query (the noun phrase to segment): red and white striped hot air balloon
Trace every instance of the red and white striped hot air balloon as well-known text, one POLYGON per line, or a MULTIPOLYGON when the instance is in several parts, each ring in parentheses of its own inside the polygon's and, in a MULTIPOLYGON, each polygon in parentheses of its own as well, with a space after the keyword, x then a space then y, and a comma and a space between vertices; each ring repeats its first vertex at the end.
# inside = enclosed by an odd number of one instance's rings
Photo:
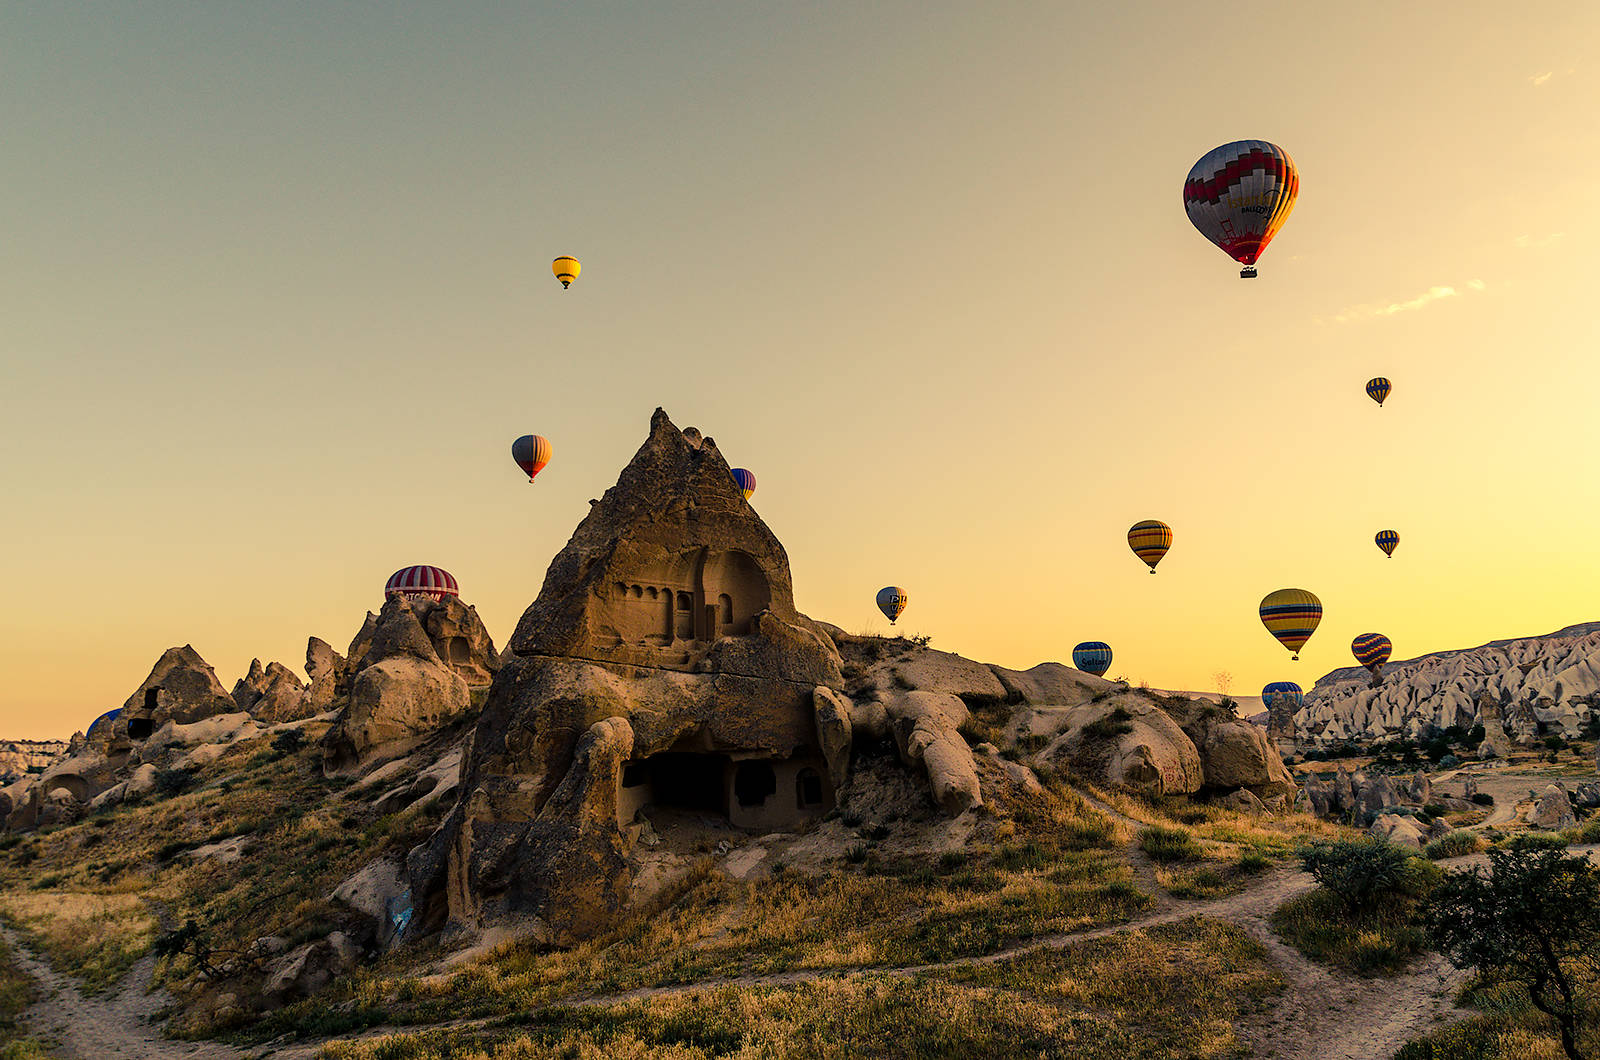
POLYGON ((1183 196, 1187 217, 1202 234, 1242 265, 1241 278, 1255 277, 1255 263, 1289 217, 1296 202, 1300 181, 1293 161, 1282 148, 1262 140, 1242 140, 1215 148, 1195 163, 1184 184, 1183 196))
POLYGON ((389 577, 384 590, 386 599, 395 595, 404 595, 410 597, 430 597, 438 601, 448 596, 460 596, 457 580, 447 571, 431 565, 417 565, 401 569, 389 577))

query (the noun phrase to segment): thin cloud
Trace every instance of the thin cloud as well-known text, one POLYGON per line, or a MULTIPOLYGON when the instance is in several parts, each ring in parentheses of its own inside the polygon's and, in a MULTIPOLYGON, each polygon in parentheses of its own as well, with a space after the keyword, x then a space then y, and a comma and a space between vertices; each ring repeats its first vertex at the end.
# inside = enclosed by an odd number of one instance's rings
POLYGON ((1512 241, 1518 249, 1536 249, 1549 246, 1565 237, 1565 232, 1555 232, 1544 236, 1537 237, 1525 234, 1517 237, 1512 241))
POLYGON ((1543 73, 1531 76, 1529 80, 1532 85, 1536 87, 1542 86, 1551 80, 1554 75, 1554 71, 1547 71, 1543 73))
POLYGON ((1385 303, 1370 303, 1349 307, 1330 318, 1336 323, 1347 323, 1356 321, 1389 317, 1400 313, 1422 309, 1437 302, 1458 298, 1468 293, 1483 292, 1488 285, 1480 279, 1473 279, 1466 282, 1462 288, 1446 285, 1435 285, 1413 298, 1385 303))

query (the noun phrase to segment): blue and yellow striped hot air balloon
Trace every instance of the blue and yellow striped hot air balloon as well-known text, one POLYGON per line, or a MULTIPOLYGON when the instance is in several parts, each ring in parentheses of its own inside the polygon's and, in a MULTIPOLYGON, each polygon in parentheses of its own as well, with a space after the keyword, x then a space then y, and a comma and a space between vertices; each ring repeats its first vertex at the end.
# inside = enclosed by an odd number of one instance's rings
POLYGON ((1393 530, 1382 530, 1375 535, 1375 543, 1390 559, 1399 543, 1399 534, 1393 530))
POLYGON ((1380 676, 1378 671, 1390 658, 1392 651, 1392 643, 1386 636, 1376 633, 1365 633, 1354 638, 1351 645, 1352 653, 1359 663, 1376 677, 1380 676))
POLYGON ((1365 388, 1368 396, 1382 407, 1383 403, 1392 391, 1392 385, 1390 379, 1383 377, 1375 377, 1368 381, 1365 388))
POLYGON ((1259 615, 1267 630, 1287 649, 1291 651, 1293 660, 1299 660, 1298 652, 1314 633, 1321 620, 1323 611, 1319 598, 1309 591, 1292 588, 1271 592, 1260 602, 1259 615))
POLYGON ((1073 666, 1079 670, 1099 677, 1104 675, 1110 667, 1113 656, 1111 647, 1105 642, 1094 641, 1078 643, 1072 651, 1073 666))
POLYGON ((896 586, 887 586, 877 592, 876 599, 877 605, 893 625, 906 608, 908 601, 908 596, 905 590, 896 586))
POLYGON ((756 478, 752 472, 743 468, 732 468, 731 474, 746 501, 752 496, 756 489, 756 478))
POLYGON ((1270 710, 1280 700, 1288 703, 1292 707, 1291 712, 1298 712, 1304 701, 1304 692, 1296 682, 1270 682, 1262 688, 1262 695, 1263 705, 1270 710))
POLYGON ((1156 573, 1156 566, 1171 547, 1173 536, 1170 526, 1158 520, 1144 520, 1131 527, 1127 536, 1130 549, 1149 566, 1151 575, 1156 573))

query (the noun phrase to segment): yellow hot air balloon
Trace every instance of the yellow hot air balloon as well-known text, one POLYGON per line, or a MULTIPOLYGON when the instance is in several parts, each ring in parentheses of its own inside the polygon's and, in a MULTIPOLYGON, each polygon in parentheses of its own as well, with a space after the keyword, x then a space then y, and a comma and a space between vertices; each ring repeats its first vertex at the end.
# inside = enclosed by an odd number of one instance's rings
POLYGON ((577 258, 564 255, 553 259, 552 270, 555 276, 561 283, 564 289, 568 288, 571 282, 576 279, 581 271, 581 265, 577 258))
POLYGON ((1149 566, 1151 575, 1156 573, 1156 566, 1169 549, 1174 538, 1170 526, 1158 520, 1145 520, 1131 526, 1127 536, 1130 549, 1144 562, 1149 566))
POLYGON ((1286 648, 1291 651, 1293 659, 1298 660, 1298 652, 1320 624, 1323 612, 1322 604, 1316 595, 1304 589, 1292 588, 1278 590, 1268 594, 1261 602, 1259 612, 1261 620, 1269 632, 1286 648))

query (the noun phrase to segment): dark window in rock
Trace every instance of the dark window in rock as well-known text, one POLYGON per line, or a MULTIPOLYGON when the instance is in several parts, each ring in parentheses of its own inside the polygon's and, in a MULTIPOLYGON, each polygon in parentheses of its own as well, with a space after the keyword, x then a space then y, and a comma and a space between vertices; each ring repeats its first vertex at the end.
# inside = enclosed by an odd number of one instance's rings
POLYGON ((651 789, 651 804, 711 812, 726 816, 727 811, 723 784, 727 762, 724 756, 679 752, 665 752, 651 757, 646 761, 651 789))
POLYGON ((676 639, 685 640, 695 640, 693 605, 691 594, 679 591, 676 595, 676 607, 674 632, 676 639))
POLYGON ((148 739, 153 730, 153 722, 151 718, 145 717, 135 717, 130 719, 128 727, 128 734, 131 739, 138 740, 148 739))
POLYGON ((740 807, 761 806, 776 790, 776 776, 770 764, 763 762, 744 762, 739 764, 734 781, 734 793, 740 807))
POLYGON ((822 781, 818 771, 808 767, 800 770, 796 777, 797 805, 801 809, 819 806, 824 802, 822 781))
POLYGON ((446 643, 447 662, 454 664, 469 664, 471 660, 470 650, 467 638, 458 636, 449 638, 446 643))
POLYGON ((718 618, 724 628, 733 624, 733 605, 731 597, 725 593, 718 596, 718 618))
POLYGON ((648 776, 648 771, 645 763, 625 763, 620 784, 624 788, 634 788, 646 783, 648 776))
POLYGON ((158 705, 159 687, 146 689, 144 696, 144 709, 152 712, 156 710, 158 705))

